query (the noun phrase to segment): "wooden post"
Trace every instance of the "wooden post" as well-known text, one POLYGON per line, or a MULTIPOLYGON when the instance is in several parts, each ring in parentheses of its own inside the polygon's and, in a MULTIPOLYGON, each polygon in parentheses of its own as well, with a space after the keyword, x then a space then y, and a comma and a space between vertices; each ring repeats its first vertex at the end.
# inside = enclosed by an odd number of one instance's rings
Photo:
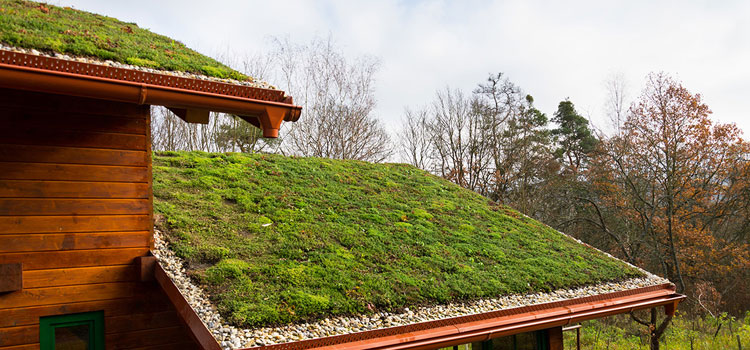
POLYGON ((546 333, 548 338, 549 350, 563 350, 564 345, 563 342, 563 327, 548 328, 546 333))

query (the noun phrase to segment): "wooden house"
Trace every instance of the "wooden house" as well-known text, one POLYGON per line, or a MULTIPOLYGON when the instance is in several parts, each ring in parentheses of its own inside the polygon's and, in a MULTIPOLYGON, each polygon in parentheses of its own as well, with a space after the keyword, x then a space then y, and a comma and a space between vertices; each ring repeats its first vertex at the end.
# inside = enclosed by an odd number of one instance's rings
MULTIPOLYGON (((40 27, 29 26, 0 37, 0 158, 0 350, 51 349, 219 349, 223 344, 196 312, 188 299, 153 255, 154 243, 150 106, 165 106, 188 123, 206 123, 211 111, 235 114, 262 129, 264 137, 276 137, 282 121, 297 121, 302 111, 282 91, 264 88, 250 82, 192 74, 177 74, 147 67, 163 64, 154 58, 117 59, 117 44, 86 55, 64 50, 76 48, 64 46, 58 53, 49 41, 25 39, 24 35, 36 35, 40 27)), ((278 349, 433 349, 472 343, 483 349, 527 348, 524 344, 540 349, 561 349, 562 327, 586 320, 634 310, 664 306, 667 313, 673 313, 682 296, 675 294, 672 285, 660 283, 646 287, 574 299, 428 321, 333 336, 256 346, 278 349)), ((122 33, 131 34, 135 26, 99 16, 37 3, 2 0, 3 16, 19 16, 18 26, 39 21, 53 25, 66 16, 83 14, 103 23, 116 24, 122 33)), ((53 35, 72 35, 103 45, 93 25, 88 30, 53 31, 53 35)), ((204 70, 209 73, 226 68, 219 66, 204 70)))

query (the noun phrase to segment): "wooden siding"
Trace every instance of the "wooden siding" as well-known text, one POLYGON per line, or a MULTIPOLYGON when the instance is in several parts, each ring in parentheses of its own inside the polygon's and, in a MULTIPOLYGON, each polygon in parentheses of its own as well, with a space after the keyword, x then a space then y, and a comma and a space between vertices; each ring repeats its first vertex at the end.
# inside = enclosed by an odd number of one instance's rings
POLYGON ((23 263, 23 291, 0 293, 0 350, 39 348, 39 317, 100 310, 105 312, 105 329, 107 349, 197 349, 196 344, 169 301, 155 282, 141 282, 134 258, 146 255, 153 244, 149 107, 115 102, 0 89, 0 263, 23 263))

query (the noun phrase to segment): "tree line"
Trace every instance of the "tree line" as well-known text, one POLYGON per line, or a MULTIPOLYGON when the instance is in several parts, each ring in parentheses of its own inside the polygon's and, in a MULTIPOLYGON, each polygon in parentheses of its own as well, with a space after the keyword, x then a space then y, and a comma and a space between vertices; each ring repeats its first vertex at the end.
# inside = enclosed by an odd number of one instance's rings
POLYGON ((666 277, 676 284, 678 292, 688 294, 688 310, 716 315, 726 310, 738 315, 745 311, 750 300, 750 220, 748 214, 750 194, 750 148, 736 125, 718 123, 710 118, 711 112, 699 94, 692 93, 679 82, 664 73, 650 74, 640 95, 627 108, 623 100, 622 83, 610 81, 610 114, 613 126, 610 132, 595 131, 569 100, 561 101, 551 118, 534 107, 534 99, 500 74, 493 74, 470 93, 447 89, 438 91, 433 101, 424 108, 406 111, 399 140, 399 150, 404 161, 432 172, 496 201, 506 204, 631 263, 666 277))
POLYGON ((520 211, 633 264, 670 279, 690 299, 684 309, 700 313, 743 313, 750 303, 750 149, 737 126, 715 122, 701 95, 690 91, 678 81, 663 73, 650 74, 639 95, 631 102, 627 101, 622 79, 609 80, 607 106, 612 129, 606 132, 594 128, 569 99, 561 101, 551 117, 535 107, 533 98, 501 73, 493 74, 471 91, 446 88, 437 91, 432 101, 422 107, 405 109, 399 134, 390 136, 375 114, 374 88, 379 61, 372 57, 347 58, 330 39, 317 39, 302 45, 275 38, 275 49, 267 55, 223 60, 250 76, 280 82, 303 108, 304 117, 295 123, 286 123, 278 140, 261 139, 260 131, 231 115, 216 114, 207 125, 186 124, 164 109, 156 109, 153 114, 153 149, 158 150, 200 150, 216 152, 265 152, 381 162, 397 159, 428 171, 520 211))

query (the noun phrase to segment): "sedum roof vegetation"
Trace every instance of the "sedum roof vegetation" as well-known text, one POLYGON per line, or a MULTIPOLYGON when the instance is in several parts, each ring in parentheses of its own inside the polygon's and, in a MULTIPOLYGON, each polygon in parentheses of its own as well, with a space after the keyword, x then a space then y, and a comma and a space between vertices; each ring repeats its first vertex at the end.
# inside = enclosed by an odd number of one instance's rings
POLYGON ((161 70, 185 72, 220 78, 226 78, 245 81, 250 78, 212 59, 188 48, 182 43, 139 27, 134 23, 123 22, 114 18, 65 7, 59 7, 42 3, 19 0, 0 0, 0 42, 10 46, 82 57, 88 57, 161 70))
POLYGON ((640 271, 556 231, 509 208, 489 202, 486 198, 414 167, 402 164, 382 164, 314 158, 287 157, 276 155, 214 154, 195 152, 163 152, 154 154, 154 203, 158 226, 167 235, 172 250, 186 261, 189 275, 209 294, 225 321, 244 327, 274 325, 335 315, 371 312, 529 292, 546 291, 642 276, 640 271))

